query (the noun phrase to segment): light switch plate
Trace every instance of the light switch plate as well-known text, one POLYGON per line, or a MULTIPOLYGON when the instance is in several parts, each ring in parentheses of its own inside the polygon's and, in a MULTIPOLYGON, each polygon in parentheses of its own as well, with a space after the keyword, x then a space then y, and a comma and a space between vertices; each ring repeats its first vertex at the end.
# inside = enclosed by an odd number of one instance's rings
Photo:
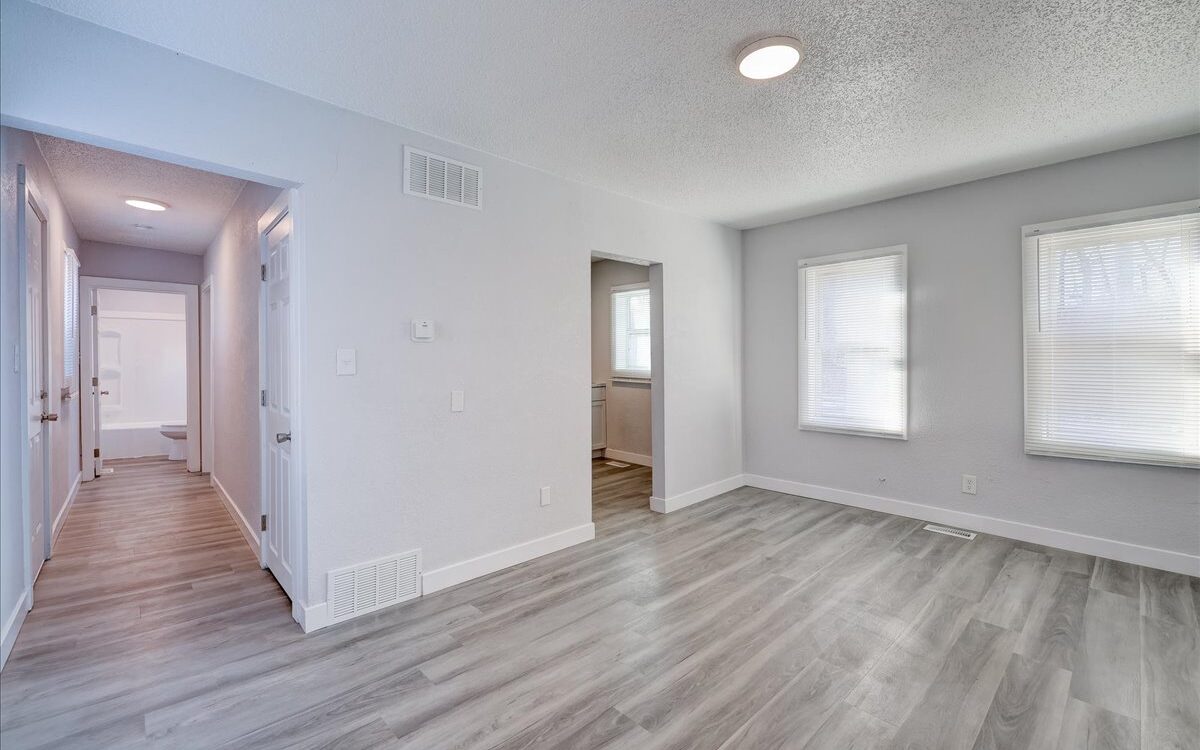
POLYGON ((464 411, 464 392, 460 390, 452 390, 451 409, 452 412, 460 412, 464 411))
POLYGON ((340 376, 356 375, 356 350, 352 348, 339 348, 336 352, 336 374, 340 376))
POLYGON ((540 506, 545 507, 551 505, 552 493, 551 486, 546 486, 541 488, 540 487, 539 498, 540 506))
POLYGON ((434 321, 426 319, 413 319, 411 322, 411 337, 414 342, 432 342, 435 338, 435 330, 434 321))

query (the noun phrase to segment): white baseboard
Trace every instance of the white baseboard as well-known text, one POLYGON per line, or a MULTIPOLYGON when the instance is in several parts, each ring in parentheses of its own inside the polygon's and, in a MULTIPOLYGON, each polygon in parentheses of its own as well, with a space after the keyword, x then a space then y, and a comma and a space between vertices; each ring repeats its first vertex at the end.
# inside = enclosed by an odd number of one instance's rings
POLYGON ((256 526, 252 524, 246 519, 214 473, 210 475, 210 484, 215 490, 231 517, 251 548, 256 559, 261 559, 261 548, 260 533, 256 526))
POLYGON ((985 533, 1193 576, 1200 576, 1200 556, 1177 552, 982 515, 872 495, 757 475, 747 474, 744 483, 752 487, 888 513, 911 518, 947 524, 985 533))
POLYGON ((595 524, 588 523, 582 525, 434 570, 422 572, 422 593, 426 595, 533 559, 595 538, 595 524))
POLYGON ((650 497, 650 506, 653 511, 661 513, 668 513, 703 501, 747 485, 742 475, 736 475, 726 479, 703 486, 669 498, 650 497))
POLYGON ((64 522, 72 508, 81 485, 82 475, 81 471, 76 477, 69 491, 65 502, 57 517, 53 520, 51 548, 52 549, 63 527, 64 522))
POLYGON ((3 629, 0 633, 0 671, 4 668, 10 655, 21 627, 25 619, 28 609, 28 590, 15 603, 13 610, 6 617, 3 624, 3 629))
POLYGON ((652 456, 623 451, 612 449, 604 449, 604 457, 610 460, 614 460, 650 467, 653 465, 652 456))
POLYGON ((304 633, 309 633, 326 626, 330 624, 328 614, 327 602, 323 602, 310 606, 306 605, 295 599, 292 603, 292 617, 301 627, 304 633))

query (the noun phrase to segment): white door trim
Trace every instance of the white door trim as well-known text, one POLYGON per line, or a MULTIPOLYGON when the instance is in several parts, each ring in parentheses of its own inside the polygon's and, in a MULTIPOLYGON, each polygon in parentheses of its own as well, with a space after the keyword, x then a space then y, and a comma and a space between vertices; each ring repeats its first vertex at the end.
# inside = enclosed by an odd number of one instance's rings
POLYGON ((94 460, 89 460, 97 446, 97 426, 95 422, 97 392, 90 379, 95 371, 95 358, 93 330, 90 307, 96 290, 105 289, 166 292, 184 295, 185 301, 186 366, 187 372, 187 471, 200 472, 200 397, 199 374, 199 294, 197 285, 177 283, 80 276, 80 298, 87 301, 87 307, 80 305, 80 331, 88 330, 85 345, 81 347, 81 372, 88 373, 87 379, 80 391, 81 417, 83 421, 82 438, 84 462, 83 475, 85 481, 95 478, 94 460))
MULTIPOLYGON (((48 218, 41 195, 22 164, 17 164, 18 194, 17 198, 18 286, 20 293, 20 330, 18 364, 21 399, 19 412, 22 416, 20 435, 20 456, 22 515, 22 544, 25 591, 25 610, 33 607, 33 588, 35 572, 31 562, 34 550, 30 548, 33 525, 33 519, 30 512, 31 498, 30 472, 32 459, 29 448, 28 409, 28 355, 31 344, 28 333, 30 311, 26 286, 28 277, 26 238, 26 203, 32 203, 42 222, 48 225, 48 218)), ((43 421, 40 427, 43 459, 42 498, 44 538, 43 559, 49 559, 53 534, 49 506, 51 449, 50 451, 49 423, 43 421)), ((43 383, 48 393, 51 368, 48 334, 48 304, 47 283, 49 274, 48 263, 48 237, 44 235, 42 245, 42 270, 41 321, 43 383)), ((47 405, 44 397, 43 408, 47 405)))
POLYGON ((208 275, 199 287, 199 298, 202 299, 205 294, 209 295, 208 300, 207 317, 201 308, 198 319, 201 352, 206 348, 209 355, 207 361, 202 358, 200 362, 200 378, 201 412, 200 431, 201 459, 200 470, 211 475, 215 474, 215 399, 213 357, 213 340, 212 331, 215 314, 215 304, 216 298, 212 275, 208 275), (207 392, 207 399, 203 398, 207 392))
MULTIPOLYGON (((291 384, 293 395, 291 425, 291 488, 294 498, 293 510, 294 516, 291 526, 293 618, 303 625, 303 613, 307 607, 307 510, 304 405, 305 364, 307 360, 305 261, 304 244, 304 224, 300 207, 300 190, 293 188, 283 190, 272 205, 258 220, 260 264, 266 264, 268 231, 289 214, 292 222, 290 245, 290 287, 292 318, 293 378, 291 384)), ((269 442, 274 440, 264 406, 260 406, 260 506, 262 515, 267 515, 269 499, 268 490, 269 442)), ((267 389, 267 320, 268 292, 266 284, 260 284, 259 307, 259 375, 260 393, 267 389)), ((268 541, 265 532, 260 532, 260 566, 267 568, 268 541)))

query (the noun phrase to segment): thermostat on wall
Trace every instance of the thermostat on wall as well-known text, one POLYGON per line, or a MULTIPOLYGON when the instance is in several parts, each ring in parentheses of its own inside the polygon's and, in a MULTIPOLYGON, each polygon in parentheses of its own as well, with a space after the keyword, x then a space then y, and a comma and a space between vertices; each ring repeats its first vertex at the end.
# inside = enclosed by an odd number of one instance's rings
POLYGON ((435 339, 434 322, 431 320, 422 320, 414 319, 411 323, 411 337, 414 342, 431 342, 435 339))

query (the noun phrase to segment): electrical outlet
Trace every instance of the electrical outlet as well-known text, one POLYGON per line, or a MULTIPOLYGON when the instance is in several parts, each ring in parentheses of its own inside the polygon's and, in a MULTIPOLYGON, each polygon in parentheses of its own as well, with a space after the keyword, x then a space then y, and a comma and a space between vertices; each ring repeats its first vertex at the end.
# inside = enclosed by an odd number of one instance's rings
POLYGON ((551 505, 551 487, 547 486, 541 488, 539 494, 540 506, 545 507, 551 505))
POLYGON ((963 474, 961 481, 961 492, 965 494, 976 495, 977 493, 977 479, 975 475, 971 475, 963 474))

